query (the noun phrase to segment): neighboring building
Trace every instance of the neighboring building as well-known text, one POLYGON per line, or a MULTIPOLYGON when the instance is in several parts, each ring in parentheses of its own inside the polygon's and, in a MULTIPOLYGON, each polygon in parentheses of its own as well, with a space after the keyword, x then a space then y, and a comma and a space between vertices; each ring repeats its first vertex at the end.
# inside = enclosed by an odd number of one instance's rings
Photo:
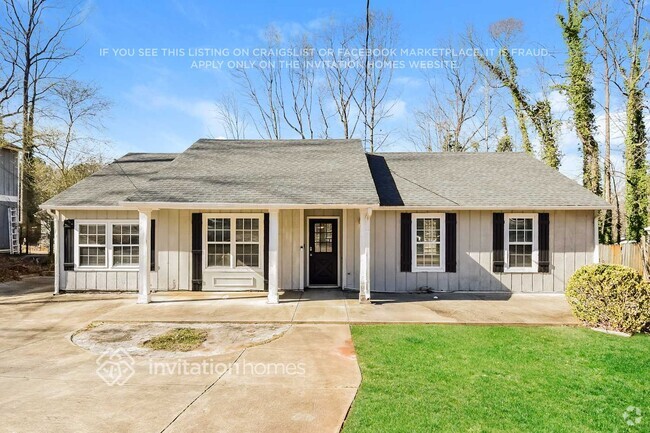
POLYGON ((14 233, 17 233, 18 227, 17 223, 19 203, 20 185, 19 161, 21 148, 8 144, 0 145, 0 251, 11 251, 11 238, 14 233), (15 219, 12 225, 11 218, 15 219), (11 208, 12 213, 8 212, 11 208))
POLYGON ((597 212, 608 207, 608 203, 529 155, 518 153, 398 153, 366 154, 359 140, 199 140, 181 154, 128 154, 45 203, 42 207, 54 212, 57 248, 56 291, 140 291, 139 302, 149 302, 149 290, 268 290, 269 302, 277 302, 277 290, 301 290, 307 287, 339 287, 361 291, 361 298, 370 298, 370 292, 453 291, 562 292, 574 270, 597 259, 597 212))

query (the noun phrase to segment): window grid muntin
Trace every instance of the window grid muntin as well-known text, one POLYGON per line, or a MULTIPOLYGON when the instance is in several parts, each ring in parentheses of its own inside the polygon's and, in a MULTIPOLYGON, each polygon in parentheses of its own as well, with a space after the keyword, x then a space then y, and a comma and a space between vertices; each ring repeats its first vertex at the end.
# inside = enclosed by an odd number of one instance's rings
POLYGON ((413 251, 415 258, 413 265, 414 270, 435 271, 441 271, 444 269, 443 264, 444 246, 443 242, 444 232, 444 216, 440 214, 423 214, 421 215, 413 214, 413 251))
POLYGON ((256 217, 235 217, 235 267, 259 267, 259 262, 260 220, 256 217))
POLYGON ((506 234, 505 232, 506 247, 507 269, 514 271, 534 271, 534 265, 536 261, 536 235, 537 225, 536 216, 532 214, 513 214, 506 217, 506 234))
POLYGON ((106 256, 107 250, 107 241, 106 224, 102 223, 80 223, 78 226, 78 239, 77 246, 79 266, 88 267, 106 267, 107 260, 106 256))
POLYGON ((231 247, 232 231, 231 219, 226 217, 211 217, 207 219, 207 267, 230 267, 231 263, 231 247))
POLYGON ((111 235, 112 263, 114 267, 135 266, 139 265, 139 224, 135 223, 113 223, 111 226, 111 235))
POLYGON ((334 224, 330 222, 314 222, 314 252, 319 253, 333 253, 333 245, 334 239, 333 235, 334 229, 333 231, 334 224))
POLYGON ((206 268, 214 267, 223 268, 240 268, 245 267, 260 268, 262 259, 261 255, 262 245, 262 217, 255 215, 214 215, 206 216, 206 268), (210 233, 216 225, 210 220, 220 220, 224 222, 224 232, 222 236, 210 233), (219 247, 210 245, 222 245, 219 247))

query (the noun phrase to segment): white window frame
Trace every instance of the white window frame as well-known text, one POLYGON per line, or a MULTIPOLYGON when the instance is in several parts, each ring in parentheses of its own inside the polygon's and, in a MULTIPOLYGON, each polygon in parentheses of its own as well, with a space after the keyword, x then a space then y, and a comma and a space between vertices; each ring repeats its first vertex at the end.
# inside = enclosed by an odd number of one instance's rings
POLYGON ((75 271, 90 271, 94 270, 115 271, 138 271, 139 264, 129 265, 121 265, 113 266, 113 252, 112 235, 113 225, 121 225, 126 224, 139 226, 139 221, 135 219, 105 220, 79 220, 75 219, 74 238, 74 257, 75 271), (80 265, 80 260, 79 225, 105 225, 106 240, 105 247, 106 251, 105 255, 106 259, 104 266, 84 266, 80 265))
POLYGON ((264 213, 203 213, 203 227, 202 231, 203 241, 203 270, 216 270, 247 271, 251 270, 260 271, 264 269, 264 234, 265 230, 264 223, 264 213), (207 220, 210 218, 215 218, 230 219, 230 228, 231 232, 230 241, 230 266, 208 266, 207 261, 208 243, 207 239, 208 227, 207 220), (246 244, 256 244, 253 242, 236 242, 236 218, 241 218, 258 219, 259 223, 259 267, 239 266, 236 265, 236 248, 237 244, 245 245, 246 244))
POLYGON ((446 230, 445 213, 412 213, 411 232, 411 241, 412 251, 411 249, 412 272, 445 272, 445 250, 446 230), (417 266, 417 219, 424 219, 426 218, 435 218, 440 220, 440 266, 417 266))
POLYGON ((538 213, 509 213, 504 215, 504 272, 509 273, 538 273, 538 213), (509 249, 510 245, 509 236, 509 225, 510 219, 516 219, 519 218, 527 218, 532 219, 533 225, 532 229, 533 233, 531 267, 511 267, 509 261, 509 249))

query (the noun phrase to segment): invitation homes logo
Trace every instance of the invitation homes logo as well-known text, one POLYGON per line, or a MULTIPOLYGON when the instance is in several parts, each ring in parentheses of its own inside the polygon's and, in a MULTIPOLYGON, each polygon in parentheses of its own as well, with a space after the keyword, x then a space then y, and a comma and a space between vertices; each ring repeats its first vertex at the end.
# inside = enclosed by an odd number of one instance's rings
POLYGON ((106 350, 96 361, 98 366, 96 371, 98 375, 107 385, 112 386, 116 385, 120 386, 125 384, 135 373, 134 365, 135 361, 125 349, 106 350))
MULTIPOLYGON (((226 375, 265 376, 305 376, 307 366, 303 363, 253 363, 242 360, 232 363, 220 362, 210 359, 193 360, 183 359, 149 359, 147 374, 157 376, 194 376, 207 375, 220 377, 226 375)), ((135 374, 135 360, 126 350, 121 348, 106 351, 95 360, 98 366, 96 370, 99 377, 109 386, 121 386, 127 383, 135 374)))

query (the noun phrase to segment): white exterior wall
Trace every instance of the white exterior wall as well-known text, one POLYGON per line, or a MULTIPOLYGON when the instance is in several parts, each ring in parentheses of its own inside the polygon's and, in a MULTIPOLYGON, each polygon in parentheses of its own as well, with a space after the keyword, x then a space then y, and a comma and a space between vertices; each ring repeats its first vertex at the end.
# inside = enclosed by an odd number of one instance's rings
MULTIPOLYGON (((74 271, 63 271, 63 260, 61 257, 59 261, 60 267, 60 289, 67 292, 78 291, 122 291, 137 292, 138 288, 138 269, 128 270, 74 271)), ((102 210, 90 211, 92 210, 78 211, 61 211, 62 218, 66 219, 85 220, 133 220, 136 224, 138 221, 138 211, 132 211, 102 210)), ((62 238, 63 234, 61 230, 60 237, 60 241, 63 242, 62 238)), ((155 283, 155 273, 152 273, 152 278, 155 283)))
MULTIPOLYGON (((155 247, 156 245, 155 270, 150 273, 151 287, 156 291, 191 290, 191 214, 196 212, 207 213, 261 213, 263 210, 235 210, 223 211, 201 210, 177 210, 165 209, 152 212, 152 218, 156 223, 155 247)), ((61 289, 67 291, 122 291, 137 292, 138 270, 77 271, 61 271, 61 289)), ((138 221, 138 211, 78 211, 61 211, 64 219, 89 220, 123 220, 132 219, 136 224, 138 221)), ((209 290, 214 277, 231 276, 231 271, 209 271, 203 270, 204 290, 209 290)), ((261 270, 248 272, 237 271, 237 276, 250 276, 256 279, 256 285, 259 290, 263 290, 263 274, 261 270)))
MULTIPOLYGON (((423 272, 400 272, 400 210, 374 210, 371 221, 371 264, 370 271, 372 292, 410 292, 426 287, 443 291, 562 292, 569 277, 581 266, 592 263, 594 248, 594 211, 550 211, 550 238, 551 272, 547 274, 531 273, 492 273, 492 211, 458 211, 457 232, 457 273, 423 272)), ((359 289, 359 213, 357 209, 335 210, 280 210, 279 217, 280 250, 279 255, 279 290, 298 290, 307 286, 308 230, 307 218, 317 216, 339 216, 339 237, 341 286, 350 289, 359 289)), ((151 274, 151 284, 155 291, 191 290, 191 216, 192 212, 211 213, 262 213, 264 209, 222 211, 200 210, 158 210, 151 214, 156 223, 156 268, 151 274)), ((60 271, 60 288, 65 291, 137 291, 138 270, 114 271, 60 271)), ((131 219, 137 222, 137 211, 61 211, 62 218, 92 220, 131 219)), ((204 271, 205 289, 213 273, 204 271)), ((261 272, 250 272, 258 281, 264 277, 261 272)))
POLYGON ((550 211, 550 273, 492 273, 492 247, 493 211, 457 211, 457 273, 433 272, 400 272, 400 211, 373 211, 371 228, 371 274, 372 290, 378 292, 411 292, 423 288, 430 288, 437 291, 501 291, 524 292, 563 292, 569 278, 579 267, 592 263, 594 247, 594 211, 550 211))

